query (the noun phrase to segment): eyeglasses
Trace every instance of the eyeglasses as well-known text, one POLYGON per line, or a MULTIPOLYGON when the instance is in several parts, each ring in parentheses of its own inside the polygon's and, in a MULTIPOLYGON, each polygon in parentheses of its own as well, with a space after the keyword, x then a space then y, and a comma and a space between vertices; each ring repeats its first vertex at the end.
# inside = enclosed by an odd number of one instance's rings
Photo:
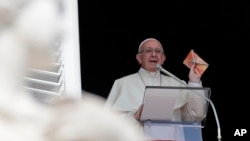
POLYGON ((153 52, 153 51, 157 54, 161 54, 164 52, 160 49, 158 48, 155 49, 151 48, 147 48, 142 50, 138 53, 143 53, 144 52, 148 54, 154 53, 153 52))

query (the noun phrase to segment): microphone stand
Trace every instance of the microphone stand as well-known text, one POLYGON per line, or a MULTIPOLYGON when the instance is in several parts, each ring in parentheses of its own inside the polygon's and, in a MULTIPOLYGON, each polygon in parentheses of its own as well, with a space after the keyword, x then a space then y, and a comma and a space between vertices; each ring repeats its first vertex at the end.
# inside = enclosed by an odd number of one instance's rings
MULTIPOLYGON (((206 100, 211 104, 214 114, 217 126, 217 137, 218 141, 221 141, 222 136, 221 135, 221 130, 219 121, 217 113, 214 105, 212 101, 208 98, 207 97, 195 92, 196 94, 200 96, 206 100)), ((157 68, 162 72, 168 75, 173 78, 180 83, 186 87, 187 87, 189 86, 174 75, 168 71, 164 69, 163 69, 161 65, 157 64, 157 68)))

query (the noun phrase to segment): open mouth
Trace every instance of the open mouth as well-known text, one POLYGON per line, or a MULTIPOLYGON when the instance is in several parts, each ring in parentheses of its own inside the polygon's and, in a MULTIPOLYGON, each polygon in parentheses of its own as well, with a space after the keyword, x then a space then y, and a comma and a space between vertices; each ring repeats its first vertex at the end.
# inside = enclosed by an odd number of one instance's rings
POLYGON ((159 62, 156 60, 150 60, 149 63, 153 64, 157 64, 159 62))

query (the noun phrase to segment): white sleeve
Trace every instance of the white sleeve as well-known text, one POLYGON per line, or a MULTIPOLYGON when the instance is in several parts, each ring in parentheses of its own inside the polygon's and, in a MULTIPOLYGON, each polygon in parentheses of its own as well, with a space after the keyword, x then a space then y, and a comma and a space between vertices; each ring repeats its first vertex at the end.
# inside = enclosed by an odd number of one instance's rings
MULTIPOLYGON (((207 102, 205 98, 202 98, 206 96, 204 91, 200 90, 194 90, 193 92, 189 92, 187 96, 187 104, 185 106, 185 110, 181 111, 183 112, 184 119, 190 121, 198 121, 202 120, 206 116, 206 112, 207 102)), ((202 84, 200 83, 193 83, 189 82, 188 85, 190 87, 202 87, 202 84)))

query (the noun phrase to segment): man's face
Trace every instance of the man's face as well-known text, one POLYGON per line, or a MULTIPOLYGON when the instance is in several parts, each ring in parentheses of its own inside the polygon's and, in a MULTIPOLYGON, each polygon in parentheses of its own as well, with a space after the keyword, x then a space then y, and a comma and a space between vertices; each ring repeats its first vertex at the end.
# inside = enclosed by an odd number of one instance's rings
POLYGON ((156 65, 158 64, 162 65, 164 63, 165 59, 165 55, 164 55, 161 43, 155 40, 147 40, 142 46, 141 50, 136 56, 137 60, 145 70, 152 72, 158 71, 156 65))

